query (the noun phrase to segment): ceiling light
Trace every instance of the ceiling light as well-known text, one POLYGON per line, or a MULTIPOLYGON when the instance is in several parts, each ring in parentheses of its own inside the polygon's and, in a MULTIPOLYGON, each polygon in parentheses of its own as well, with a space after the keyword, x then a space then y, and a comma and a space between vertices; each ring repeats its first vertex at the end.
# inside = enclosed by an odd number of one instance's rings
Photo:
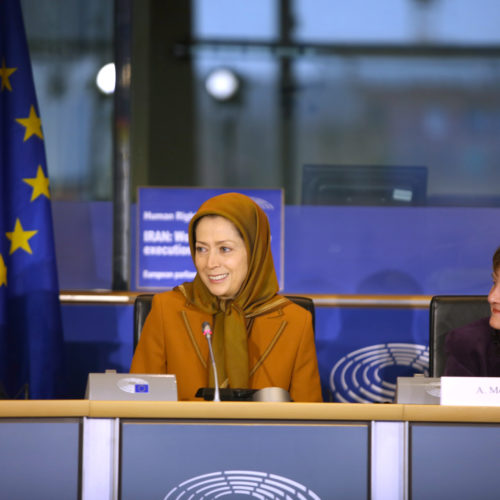
POLYGON ((113 93, 115 89, 116 76, 115 67, 114 63, 108 63, 101 68, 98 73, 96 79, 96 84, 99 90, 104 94, 108 95, 113 93))
POLYGON ((210 96, 219 101, 227 101, 233 98, 238 92, 240 85, 240 81, 237 75, 232 70, 225 68, 218 68, 211 72, 206 79, 205 84, 205 88, 210 96))

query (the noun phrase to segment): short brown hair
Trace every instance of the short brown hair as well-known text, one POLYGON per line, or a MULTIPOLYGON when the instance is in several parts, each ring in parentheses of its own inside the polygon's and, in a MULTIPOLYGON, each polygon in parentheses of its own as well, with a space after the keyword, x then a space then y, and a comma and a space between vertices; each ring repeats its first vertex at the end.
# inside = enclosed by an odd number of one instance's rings
POLYGON ((493 272, 495 272, 500 269, 500 247, 498 247, 493 256, 493 272))

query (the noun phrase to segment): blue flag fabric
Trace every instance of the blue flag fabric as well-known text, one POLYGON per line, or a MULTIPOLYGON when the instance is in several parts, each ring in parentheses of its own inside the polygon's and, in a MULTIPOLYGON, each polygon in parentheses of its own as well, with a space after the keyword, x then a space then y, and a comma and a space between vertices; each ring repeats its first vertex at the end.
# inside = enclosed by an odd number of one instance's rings
POLYGON ((49 188, 42 126, 36 98, 27 43, 19 0, 0 0, 0 380, 0 389, 10 397, 24 397, 26 391, 31 399, 54 398, 60 396, 63 364, 63 338, 49 188))

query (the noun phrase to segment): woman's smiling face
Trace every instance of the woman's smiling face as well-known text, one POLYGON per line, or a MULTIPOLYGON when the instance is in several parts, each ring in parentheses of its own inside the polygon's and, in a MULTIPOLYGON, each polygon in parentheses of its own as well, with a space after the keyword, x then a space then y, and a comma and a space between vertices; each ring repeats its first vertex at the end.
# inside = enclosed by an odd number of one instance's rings
POLYGON ((233 299, 238 293, 248 273, 248 256, 244 240, 233 223, 221 216, 204 216, 197 222, 195 230, 195 266, 202 281, 212 294, 222 299, 233 299))

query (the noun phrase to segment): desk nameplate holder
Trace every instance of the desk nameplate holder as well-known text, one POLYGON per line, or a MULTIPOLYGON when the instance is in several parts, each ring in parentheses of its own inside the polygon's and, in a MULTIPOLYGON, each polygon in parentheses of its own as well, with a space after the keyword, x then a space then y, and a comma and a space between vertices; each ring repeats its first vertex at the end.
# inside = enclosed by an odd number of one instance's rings
POLYGON ((88 378, 85 398, 91 400, 126 401, 137 401, 141 400, 148 401, 177 401, 177 387, 176 376, 171 374, 165 375, 117 373, 90 373, 88 378))
POLYGON ((500 406, 500 377, 441 377, 441 405, 470 406, 500 406))

